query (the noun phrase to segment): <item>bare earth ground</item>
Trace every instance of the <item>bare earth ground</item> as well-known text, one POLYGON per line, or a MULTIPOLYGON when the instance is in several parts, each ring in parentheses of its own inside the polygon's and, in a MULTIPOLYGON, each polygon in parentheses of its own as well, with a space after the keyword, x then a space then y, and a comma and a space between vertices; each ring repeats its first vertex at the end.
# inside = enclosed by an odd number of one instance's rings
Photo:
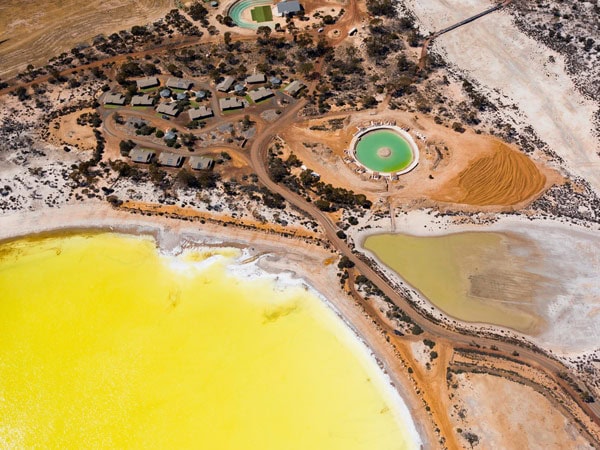
POLYGON ((53 144, 59 147, 65 145, 72 146, 80 150, 93 150, 96 144, 95 137, 92 128, 88 125, 82 126, 77 123, 78 117, 85 113, 90 113, 95 110, 88 108, 65 115, 53 120, 50 124, 49 129, 50 134, 49 139, 53 144))
POLYGON ((546 180, 532 161, 526 156, 512 149, 499 141, 490 154, 480 157, 442 188, 439 197, 433 199, 447 202, 486 206, 491 205, 509 205, 521 202, 531 197, 542 190, 546 180))
POLYGON ((534 154, 532 159, 521 152, 518 148, 510 146, 492 136, 481 135, 469 130, 460 134, 442 125, 435 124, 431 118, 420 114, 397 111, 386 111, 374 116, 367 113, 356 113, 351 116, 340 114, 340 119, 344 119, 343 129, 323 131, 310 128, 328 124, 327 120, 311 120, 283 132, 281 136, 292 151, 310 168, 317 170, 323 181, 365 193, 373 200, 383 199, 400 204, 431 200, 470 206, 515 206, 530 202, 551 184, 562 184, 562 177, 548 166, 543 155, 534 154), (408 128, 419 149, 420 154, 419 165, 411 172, 392 182, 389 188, 384 180, 372 180, 366 175, 357 173, 353 164, 344 162, 344 150, 347 149, 358 126, 368 125, 372 121, 384 122, 393 120, 401 127, 408 128), (424 136, 425 140, 418 138, 424 136))
POLYGON ((455 428, 463 430, 460 441, 464 448, 470 448, 465 436, 468 431, 479 437, 479 444, 475 448, 483 450, 504 449, 551 449, 568 448, 573 450, 588 449, 592 448, 581 435, 575 426, 556 409, 544 396, 527 386, 491 375, 467 373, 454 376, 458 386, 452 393, 454 397, 451 401, 452 406, 450 411, 451 421, 455 428))
POLYGON ((164 16, 173 6, 173 0, 116 0, 91 2, 79 0, 52 0, 40 2, 5 0, 0 3, 0 78, 8 78, 25 69, 28 64, 43 65, 52 57, 66 51, 81 43, 86 43, 98 34, 106 34, 130 28, 134 25, 142 25, 156 20, 164 16))
MULTIPOLYGON (((487 93, 501 105, 509 106, 503 110, 521 128, 527 124, 531 125, 537 134, 559 156, 565 160, 564 165, 572 174, 584 177, 596 191, 600 193, 600 161, 598 139, 594 135, 593 116, 599 105, 583 97, 575 88, 564 67, 564 58, 520 32, 513 24, 511 16, 507 12, 499 11, 484 17, 472 23, 443 35, 434 42, 434 49, 443 55, 449 63, 456 65, 456 69, 479 82, 487 93), (513 103, 518 109, 510 108, 513 103), (550 62, 551 55, 556 62, 550 62)), ((490 2, 483 0, 433 0, 425 2, 412 0, 406 0, 406 4, 415 14, 424 34, 441 29, 483 10, 490 6, 490 2)))

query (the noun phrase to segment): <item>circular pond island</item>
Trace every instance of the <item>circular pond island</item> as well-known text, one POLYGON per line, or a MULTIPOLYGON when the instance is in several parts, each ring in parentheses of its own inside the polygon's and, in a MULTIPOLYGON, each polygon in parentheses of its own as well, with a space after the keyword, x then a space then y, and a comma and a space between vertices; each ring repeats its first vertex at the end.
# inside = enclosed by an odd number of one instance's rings
POLYGON ((407 132, 398 127, 390 125, 382 125, 361 130, 355 135, 351 144, 350 151, 358 165, 370 172, 378 173, 387 176, 400 175, 411 171, 418 163, 419 154, 417 145, 407 132))

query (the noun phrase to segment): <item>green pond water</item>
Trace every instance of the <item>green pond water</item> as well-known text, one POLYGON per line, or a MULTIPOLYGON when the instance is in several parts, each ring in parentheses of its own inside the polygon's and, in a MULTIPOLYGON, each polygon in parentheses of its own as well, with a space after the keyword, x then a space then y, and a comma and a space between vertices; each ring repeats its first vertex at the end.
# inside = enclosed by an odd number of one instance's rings
POLYGON ((364 134, 357 143, 355 152, 356 157, 363 165, 372 170, 378 172, 385 173, 401 171, 410 165, 413 159, 412 151, 408 142, 394 131, 386 130, 377 130, 364 134), (382 157, 378 152, 381 149, 389 149, 389 156, 382 157))
POLYGON ((411 285, 418 290, 434 305, 449 315, 463 321, 487 323, 504 326, 527 333, 536 332, 541 325, 540 319, 536 316, 533 301, 544 280, 527 270, 528 259, 532 258, 532 251, 525 250, 517 238, 500 233, 469 232, 432 237, 421 237, 399 234, 382 234, 369 236, 363 243, 364 248, 370 251, 411 285))

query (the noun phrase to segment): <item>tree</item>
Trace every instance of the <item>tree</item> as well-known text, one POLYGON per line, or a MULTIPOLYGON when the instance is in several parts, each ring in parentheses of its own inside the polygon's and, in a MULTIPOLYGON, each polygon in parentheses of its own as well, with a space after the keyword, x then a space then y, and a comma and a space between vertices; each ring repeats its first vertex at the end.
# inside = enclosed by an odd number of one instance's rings
POLYGON ((181 183, 184 186, 190 188, 198 188, 202 186, 199 181, 188 169, 183 168, 179 172, 176 177, 177 181, 181 183))
POLYGON ((236 25, 232 18, 229 16, 225 16, 223 19, 223 24, 229 27, 233 27, 236 25))
POLYGON ((268 40, 270 36, 272 31, 270 27, 266 26, 259 26, 257 30, 257 34, 258 36, 262 36, 265 40, 268 40))
POLYGON ((147 28, 143 26, 140 26, 136 25, 132 27, 131 32, 133 35, 138 36, 142 36, 148 33, 147 28))
POLYGON ((366 108, 371 108, 377 105, 378 102, 377 101, 374 96, 368 95, 367 95, 362 98, 363 106, 366 108))
POLYGON ((304 75, 306 76, 308 74, 314 69, 314 65, 310 62, 306 61, 307 62, 302 62, 299 66, 298 70, 304 75))
POLYGON ((132 141, 130 140, 125 141, 121 140, 119 146, 120 150, 120 154, 123 156, 129 156, 130 151, 137 145, 132 141))
POLYGON ((335 23, 335 19, 330 15, 325 15, 322 20, 323 20, 323 24, 328 25, 330 25, 335 23))
POLYGON ((193 20, 198 21, 203 21, 207 15, 208 11, 202 4, 198 2, 194 2, 190 7, 189 9, 189 13, 193 20))
POLYGON ((464 439, 465 438, 472 448, 474 444, 476 445, 479 441, 479 437, 475 434, 471 432, 467 432, 463 434, 464 439))
POLYGON ((167 69, 173 76, 178 77, 180 77, 184 74, 182 72, 175 64, 171 63, 167 65, 167 69))
POLYGON ((346 255, 342 256, 338 264, 338 269, 352 268, 355 266, 354 262, 351 261, 346 255))
POLYGON ((242 127, 244 131, 248 130, 251 126, 253 123, 254 122, 250 120, 250 116, 249 115, 245 115, 242 121, 242 127))
POLYGON ((223 38, 224 36, 224 42, 227 47, 230 48, 232 40, 231 34, 232 33, 227 31, 226 33, 225 31, 223 38))

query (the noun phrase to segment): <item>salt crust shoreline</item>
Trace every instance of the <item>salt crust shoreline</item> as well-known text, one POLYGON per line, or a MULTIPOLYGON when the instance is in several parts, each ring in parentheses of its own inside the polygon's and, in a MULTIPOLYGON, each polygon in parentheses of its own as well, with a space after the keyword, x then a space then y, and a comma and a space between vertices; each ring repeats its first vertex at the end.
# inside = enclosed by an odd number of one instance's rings
MULTIPOLYGON (((0 216, 0 243, 26 238, 40 238, 56 236, 63 234, 79 234, 89 232, 107 232, 143 238, 152 238, 160 255, 167 258, 174 258, 189 250, 195 251, 212 250, 216 248, 239 250, 239 255, 226 265, 229 274, 245 281, 268 280, 278 290, 283 291, 292 288, 305 290, 317 298, 346 325, 347 341, 362 361, 377 365, 371 372, 377 379, 385 397, 393 407, 395 420, 406 434, 406 443, 416 449, 426 447, 431 439, 424 426, 415 420, 419 417, 411 415, 405 397, 408 393, 405 386, 396 379, 368 343, 365 337, 317 287, 319 283, 307 273, 304 277, 294 270, 265 262, 265 258, 276 248, 270 248, 263 242, 257 242, 236 235, 238 230, 234 231, 233 236, 217 237, 211 231, 195 228, 187 222, 176 231, 162 219, 150 224, 148 219, 116 211, 99 203, 96 208, 84 208, 80 205, 68 205, 62 208, 30 212, 21 212, 0 216), (259 251, 267 246, 265 253, 259 251)), ((208 257, 198 267, 210 260, 217 261, 217 257, 208 257)), ((190 265, 184 261, 177 261, 177 265, 190 265)))
POLYGON ((443 217, 437 217, 434 211, 428 210, 420 210, 397 214, 395 220, 395 230, 391 230, 389 217, 376 219, 371 216, 363 218, 356 227, 357 231, 350 234, 350 239, 357 250, 363 253, 377 263, 377 267, 384 273, 387 278, 397 285, 403 286, 409 290, 419 307, 449 326, 480 332, 488 332, 532 343, 549 352, 555 357, 571 359, 578 356, 588 355, 592 350, 588 349, 581 351, 563 351, 550 345, 540 336, 527 335, 509 328, 485 323, 469 322, 462 321, 446 314, 440 310, 400 276, 386 265, 374 254, 363 247, 363 243, 369 236, 387 233, 399 233, 423 237, 433 237, 457 233, 474 232, 489 232, 529 234, 532 225, 549 230, 560 230, 566 232, 585 234, 592 237, 600 228, 597 224, 590 228, 559 220, 545 220, 541 218, 509 215, 497 215, 493 222, 487 221, 481 224, 475 223, 456 223, 456 218, 451 216, 443 217), (367 230, 364 226, 371 226, 367 230))

